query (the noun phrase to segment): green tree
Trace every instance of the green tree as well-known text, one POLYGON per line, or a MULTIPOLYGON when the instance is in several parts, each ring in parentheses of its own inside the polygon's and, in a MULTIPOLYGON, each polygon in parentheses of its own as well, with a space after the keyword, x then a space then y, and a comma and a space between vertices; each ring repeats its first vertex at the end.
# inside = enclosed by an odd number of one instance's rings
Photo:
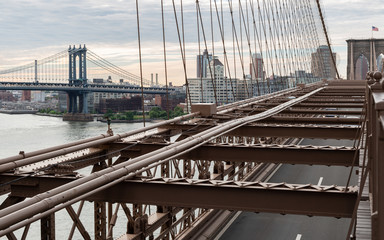
POLYGON ((141 115, 141 113, 135 110, 131 112, 134 114, 132 115, 141 115))
POLYGON ((178 106, 176 106, 173 111, 170 111, 170 118, 173 118, 184 115, 184 112, 182 108, 178 106))
POLYGON ((104 118, 108 118, 106 117, 112 118, 112 117, 114 114, 112 110, 110 109, 109 108, 105 114, 104 113, 104 118))
POLYGON ((159 107, 155 107, 153 108, 149 111, 149 115, 151 119, 166 119, 167 117, 166 111, 164 111, 160 108, 159 107))
POLYGON ((134 113, 129 111, 127 112, 125 112, 125 116, 127 120, 133 120, 134 118, 134 113))

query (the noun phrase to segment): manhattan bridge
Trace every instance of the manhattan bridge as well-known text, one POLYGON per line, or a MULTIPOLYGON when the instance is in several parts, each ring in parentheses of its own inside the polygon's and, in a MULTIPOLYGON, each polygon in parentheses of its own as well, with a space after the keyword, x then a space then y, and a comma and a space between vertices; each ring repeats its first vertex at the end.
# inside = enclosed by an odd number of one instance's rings
POLYGON ((113 133, 113 123, 105 134, 30 152, 20 152, 0 160, 0 237, 10 239, 30 239, 37 234, 42 239, 234 239, 384 239, 384 130, 384 93, 381 74, 372 63, 365 79, 343 80, 339 76, 321 5, 318 0, 283 0, 195 1, 192 8, 180 0, 173 0, 166 3, 161 0, 154 9, 160 12, 163 48, 159 50, 163 56, 165 87, 155 86, 143 78, 141 52, 144 27, 140 25, 140 3, 136 1, 137 28, 140 76, 132 74, 101 57, 84 46, 72 46, 57 54, 22 66, 0 71, 0 90, 46 90, 67 92, 70 112, 85 113, 85 99, 90 92, 122 92, 144 94, 166 94, 173 89, 168 87, 167 76, 169 67, 166 29, 174 29, 173 41, 177 43, 179 58, 187 93, 185 115, 148 125, 128 132, 113 133), (213 56, 206 65, 207 77, 197 76, 197 92, 201 97, 199 102, 193 102, 191 95, 197 94, 188 71, 191 52, 201 54, 205 48, 213 56), (102 86, 87 81, 104 70, 125 80, 130 84, 102 86), (192 32, 197 40, 192 52, 186 39, 192 32), (60 214, 70 219, 70 225, 56 221, 60 214), (221 93, 234 100, 221 103, 217 100, 221 93), (184 29, 187 22, 196 21, 196 29, 184 29), (296 231, 297 225, 310 230, 306 233, 296 231), (224 72, 225 78, 218 77, 220 68, 224 72), (91 213, 92 219, 83 216, 86 211, 91 213), (222 65, 214 60, 223 59, 222 65), (256 64, 255 55, 260 56, 256 64))

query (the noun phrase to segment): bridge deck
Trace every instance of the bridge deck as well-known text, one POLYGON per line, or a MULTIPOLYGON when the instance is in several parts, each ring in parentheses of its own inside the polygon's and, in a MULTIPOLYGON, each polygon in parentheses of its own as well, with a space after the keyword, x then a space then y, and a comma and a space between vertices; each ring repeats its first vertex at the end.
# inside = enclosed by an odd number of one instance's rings
MULTIPOLYGON (((366 178, 360 203, 359 204, 357 212, 356 235, 356 239, 363 240, 368 240, 372 239, 371 228, 371 204, 369 200, 369 177, 366 178)), ((360 186, 361 185, 362 171, 362 166, 365 166, 363 165, 368 163, 364 162, 364 156, 365 140, 361 143, 362 149, 361 153, 360 151, 359 164, 359 170, 358 185, 360 186)))
MULTIPOLYGON (((129 223, 126 238, 142 238, 163 226, 165 235, 173 229, 172 225, 181 225, 180 229, 187 229, 197 218, 210 215, 205 209, 230 210, 318 216, 351 217, 357 200, 357 187, 349 186, 346 192, 343 187, 333 185, 294 184, 282 182, 274 183, 256 182, 249 180, 258 175, 273 172, 270 168, 275 163, 340 166, 351 166, 356 157, 363 153, 357 148, 338 146, 298 146, 290 140, 298 138, 357 139, 361 131, 359 114, 364 112, 349 108, 344 109, 328 95, 341 92, 346 96, 360 98, 364 95, 364 89, 355 87, 353 91, 339 87, 313 85, 307 88, 299 88, 256 98, 250 101, 219 107, 217 114, 206 116, 196 113, 180 118, 159 123, 141 130, 68 145, 60 149, 56 148, 31 155, 21 155, 0 160, 0 181, 14 183, 0 189, 4 193, 11 192, 0 213, 0 235, 33 220, 33 214, 37 212, 48 213, 50 206, 62 207, 61 203, 83 199, 94 202, 95 207, 107 203, 119 203, 116 208, 122 205, 129 223), (93 166, 92 174, 85 176, 76 175, 73 170, 93 166), (304 105, 312 96, 328 105, 304 105), (29 176, 21 171, 43 171, 40 175, 29 176), (95 149, 87 154, 72 154, 85 149, 95 149), (40 193, 39 201, 33 198, 21 201, 40 193), (49 199, 49 205, 43 205, 42 197, 49 199), (265 110, 261 112, 251 112, 261 106, 265 110), (149 213, 150 206, 156 206, 156 212, 149 213), (304 109, 297 112, 291 111, 301 105, 304 109), (54 167, 46 167, 47 163, 53 163, 54 167), (18 210, 23 210, 23 215, 16 214, 18 210), (328 107, 333 115, 328 116, 328 107), (140 220, 144 225, 137 225, 140 220), (275 125, 277 118, 280 123, 275 125), (14 171, 16 166, 20 171, 14 171), (22 203, 11 204, 18 201, 22 203)), ((366 233, 366 205, 360 205, 357 232, 366 233)), ((103 207, 96 207, 95 214, 99 214, 103 207)))

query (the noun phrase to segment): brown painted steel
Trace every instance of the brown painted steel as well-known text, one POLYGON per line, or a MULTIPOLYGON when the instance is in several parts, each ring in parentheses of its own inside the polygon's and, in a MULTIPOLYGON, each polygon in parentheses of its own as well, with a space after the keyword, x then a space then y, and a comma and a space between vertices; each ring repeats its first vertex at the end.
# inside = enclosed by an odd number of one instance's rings
MULTIPOLYGON (((252 146, 244 145, 216 145, 211 144, 202 146, 178 157, 181 159, 202 160, 240 162, 275 163, 301 164, 337 166, 350 166, 352 163, 354 158, 357 158, 359 150, 350 148, 338 148, 326 147, 322 148, 310 146, 298 146, 256 145, 252 146)), ((138 144, 123 153, 123 156, 132 158, 161 148, 168 145, 163 144, 138 144)), ((358 166, 358 161, 355 161, 355 166, 358 166)))
POLYGON ((191 150, 209 141, 214 138, 224 134, 232 129, 269 117, 304 100, 314 94, 322 90, 324 88, 318 88, 300 97, 266 111, 260 114, 232 120, 224 125, 217 126, 191 137, 185 139, 179 142, 173 143, 172 147, 159 151, 155 151, 131 160, 114 166, 114 168, 107 168, 83 178, 40 195, 39 198, 33 198, 0 211, 0 228, 5 230, 0 230, 0 235, 3 235, 18 228, 21 225, 27 224, 35 218, 37 213, 41 213, 38 217, 43 217, 51 211, 53 206, 56 206, 55 211, 67 206, 59 203, 71 204, 78 199, 86 196, 94 192, 97 192, 114 185, 124 180, 132 173, 164 158, 174 158, 182 152, 191 150), (17 211, 23 208, 23 215, 19 215, 17 211), (41 200, 49 197, 49 204, 41 200))
POLYGON ((371 211, 372 231, 372 239, 377 240, 384 239, 384 230, 383 226, 384 220, 384 147, 384 121, 384 93, 381 87, 381 84, 376 84, 377 87, 371 86, 371 92, 373 101, 371 108, 373 119, 371 127, 372 129, 372 142, 371 146, 372 155, 371 174, 370 182, 371 186, 371 192, 372 196, 370 198, 372 207, 371 211))
MULTIPOLYGON (((125 181, 105 190, 86 198, 86 200, 92 201, 113 202, 136 203, 182 207, 195 207, 225 209, 260 212, 267 212, 299 214, 322 216, 345 217, 350 217, 357 197, 356 191, 346 192, 331 186, 324 186, 320 187, 316 186, 291 184, 278 184, 270 183, 263 185, 245 182, 197 180, 190 182, 181 180, 168 182, 160 179, 155 181, 144 182, 140 180, 125 181)), ((42 191, 46 191, 55 184, 61 185, 65 182, 71 182, 75 178, 66 178, 60 179, 48 177, 33 177, 39 184, 39 186, 30 187, 31 191, 16 185, 13 194, 30 197, 42 191)))
MULTIPOLYGON (((330 114, 341 115, 360 115, 364 113, 360 110, 349 110, 351 111, 343 110, 329 110, 309 109, 304 109, 300 108, 296 109, 292 108, 294 109, 288 109, 281 112, 281 113, 292 114, 313 114, 326 115, 330 114)), ((258 113, 266 110, 267 109, 248 108, 244 108, 239 110, 241 112, 247 112, 258 113)))
MULTIPOLYGON (((293 107, 298 108, 310 108, 308 107, 315 108, 363 108, 363 104, 355 104, 339 103, 341 104, 335 103, 331 103, 327 102, 329 103, 305 103, 297 104, 293 107)), ((259 103, 258 106, 264 106, 271 107, 279 105, 279 103, 259 103)))
MULTIPOLYGON (((82 198, 90 201, 101 202, 129 202, 137 204, 151 204, 163 206, 184 207, 189 208, 194 207, 265 212, 300 214, 322 216, 351 217, 357 198, 356 189, 345 192, 340 187, 287 184, 278 184, 243 182, 183 179, 122 180, 135 176, 133 172, 165 158, 201 160, 201 165, 209 170, 204 160, 230 162, 223 171, 244 171, 248 167, 238 163, 245 162, 277 162, 297 164, 316 164, 349 166, 359 154, 359 150, 347 148, 319 148, 310 146, 250 145, 222 145, 202 144, 209 141, 228 136, 236 136, 236 141, 248 137, 252 137, 245 142, 259 141, 258 137, 289 137, 354 139, 360 130, 359 126, 349 127, 318 125, 273 125, 259 123, 255 124, 241 118, 233 120, 238 112, 247 111, 259 111, 250 109, 252 102, 247 100, 239 104, 233 104, 228 107, 219 107, 220 113, 216 116, 224 116, 233 121, 223 123, 225 119, 205 119, 206 122, 219 123, 218 125, 199 125, 187 124, 183 126, 170 124, 174 120, 156 124, 157 127, 173 129, 186 129, 185 136, 193 135, 191 129, 200 134, 167 146, 163 144, 138 144, 122 154, 122 161, 115 166, 113 170, 107 169, 85 178, 36 176, 20 180, 11 185, 11 197, 16 198, 30 197, 43 192, 40 196, 8 208, 1 217, 3 223, 8 220, 16 225, 21 221, 25 225, 30 218, 42 217, 34 214, 39 213, 45 217, 51 211, 57 211, 66 202, 72 204, 82 198), (126 164, 122 164, 124 156, 136 157, 141 156, 126 164), (14 211, 20 211, 25 218, 21 218, 14 211), (162 147, 165 151, 156 151, 162 147)), ((301 107, 324 108, 328 106, 334 108, 353 108, 360 104, 340 104, 340 102, 351 102, 345 99, 338 101, 324 101, 326 97, 312 100, 323 104, 288 104, 276 103, 280 106, 272 111, 291 114, 320 114, 361 115, 360 111, 305 109, 301 107)), ((292 117, 284 117, 280 116, 267 119, 272 123, 277 121, 297 123, 332 124, 357 124, 361 119, 328 117, 324 118, 292 117)), ((110 152, 128 145, 115 142, 128 134, 124 134, 84 143, 80 148, 97 145, 110 152)), ((39 152, 35 157, 12 161, 8 167, 40 160, 51 154, 63 154, 78 147, 73 144, 64 151, 55 150, 39 152)), ((0 178, 0 183, 24 176, 2 174, 0 178)), ((322 94, 346 94, 348 90, 335 89, 322 94)), ((147 142, 159 139, 169 142, 169 138, 160 134, 154 138, 147 138, 147 142)), ((159 224, 172 218, 163 216, 159 224)), ((361 95, 356 91, 351 91, 353 96, 361 95)), ((272 110, 265 110, 264 116, 270 114, 272 110)), ((262 118, 256 116, 252 121, 260 121, 262 118)), ((304 91, 293 95, 297 97, 305 93, 304 91)), ((76 217, 72 208, 72 214, 76 223, 76 217)), ((275 103, 267 103, 271 108, 275 103)), ((85 165, 93 163, 84 161, 85 165)), ((105 227, 105 221, 100 224, 105 227)), ((138 215, 139 219, 145 215, 138 215)), ((274 96, 283 96, 280 93, 274 96)), ((105 214, 101 217, 105 219, 105 214)), ((7 230, 2 230, 2 234, 7 230)))
POLYGON ((218 181, 216 186, 213 184, 197 183, 193 184, 185 183, 176 183, 170 182, 166 183, 159 181, 143 182, 139 180, 121 183, 120 187, 116 186, 92 196, 91 199, 104 201, 112 199, 117 202, 132 202, 145 204, 164 205, 168 205, 182 207, 194 207, 257 212, 268 212, 288 214, 300 214, 314 216, 351 217, 357 197, 357 192, 329 191, 319 191, 304 189, 296 189, 296 190, 281 188, 267 188, 247 186, 245 182, 243 187, 230 182, 226 185, 224 181, 218 181), (121 189, 127 189, 123 192, 121 189))
MULTIPOLYGON (((277 137, 307 138, 339 139, 354 139, 358 136, 357 134, 360 129, 359 127, 326 126, 306 125, 277 125, 261 124, 259 125, 245 125, 241 127, 229 132, 228 135, 251 137, 267 137, 265 136, 277 137)), ((204 125, 182 124, 183 125, 176 124, 173 125, 168 125, 167 128, 174 129, 179 129, 186 130, 193 129, 198 132, 205 130, 213 125, 204 125)))
POLYGON ((328 117, 288 117, 278 116, 274 116, 262 121, 265 122, 275 122, 296 123, 306 123, 319 124, 323 123, 332 124, 359 124, 361 119, 357 118, 348 118, 328 117))
POLYGON ((85 239, 89 240, 91 239, 89 234, 86 230, 79 217, 76 213, 72 207, 73 206, 70 206, 66 208, 67 211, 70 216, 78 229, 84 240, 85 239))
POLYGON ((335 139, 355 139, 358 135, 360 128, 349 127, 331 126, 322 126, 308 125, 304 126, 296 125, 262 125, 250 126, 248 125, 234 130, 229 133, 236 136, 256 136, 263 137, 267 136, 278 137, 306 138, 312 138, 335 139))
POLYGON ((343 99, 336 99, 322 98, 320 98, 315 99, 309 99, 303 103, 323 103, 345 104, 363 104, 364 102, 364 98, 363 100, 351 98, 343 99))

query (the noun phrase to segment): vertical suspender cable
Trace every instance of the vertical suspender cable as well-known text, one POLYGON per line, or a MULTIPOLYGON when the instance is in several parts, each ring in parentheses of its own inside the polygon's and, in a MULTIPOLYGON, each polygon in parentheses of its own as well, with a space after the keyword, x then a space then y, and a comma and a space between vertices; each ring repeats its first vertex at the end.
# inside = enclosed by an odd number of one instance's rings
MULTIPOLYGON (((245 74, 244 63, 243 59, 242 52, 239 42, 235 25, 234 21, 233 10, 233 5, 232 1, 228 0, 228 4, 230 9, 232 24, 233 27, 234 39, 236 39, 236 44, 239 54, 240 61, 243 75, 243 81, 245 86, 245 90, 247 93, 247 97, 249 97, 248 85, 245 78, 245 74)), ((234 51, 235 53, 235 46, 233 42, 234 51)))
MULTIPOLYGON (((206 38, 204 27, 202 19, 200 5, 198 0, 196 2, 198 10, 198 12, 201 24, 202 32, 205 46, 206 50, 208 47, 207 43, 206 38)), ((214 93, 215 100, 216 106, 217 104, 217 100, 216 85, 213 79, 214 79, 214 71, 212 74, 212 68, 210 63, 209 62, 209 57, 208 59, 208 65, 211 77, 211 81, 214 93)), ((212 60, 214 63, 214 56, 212 56, 212 60)))
MULTIPOLYGON (((186 61, 185 56, 185 52, 183 49, 182 43, 181 40, 179 27, 175 4, 174 0, 172 0, 174 13, 176 26, 178 35, 179 42, 182 59, 183 66, 184 70, 185 84, 186 84, 187 100, 189 97, 189 104, 191 107, 191 99, 187 77, 186 61)), ((187 102, 187 110, 189 113, 188 103, 188 99, 187 102)))
MULTIPOLYGON (((185 36, 184 19, 183 2, 183 0, 180 0, 180 9, 181 13, 182 35, 182 50, 183 54, 182 54, 184 57, 184 61, 183 59, 185 66, 186 66, 186 61, 185 54, 186 56, 185 48, 186 50, 185 43, 185 36)), ((190 85, 186 84, 186 95, 189 96, 190 101, 190 105, 192 105, 191 102, 190 94, 189 90, 189 86, 190 85)), ((187 101, 187 112, 188 110, 188 99, 187 101)), ((185 74, 186 72, 186 67, 185 68, 185 74)), ((186 81, 187 83, 187 78, 186 81)))
POLYGON ((136 6, 137 24, 138 41, 139 53, 140 70, 141 88, 142 106, 143 124, 144 128, 145 126, 145 118, 144 101, 143 84, 142 67, 141 50, 141 45, 140 32, 139 17, 139 13, 138 0, 136 0, 136 6))
MULTIPOLYGON (((256 73, 256 68, 254 63, 253 62, 250 38, 249 35, 249 30, 246 23, 245 18, 242 7, 240 0, 239 2, 239 8, 240 20, 242 19, 244 23, 244 25, 246 37, 249 53, 251 61, 250 60, 251 64, 250 68, 253 68, 253 72, 256 73)), ((260 96, 260 92, 259 83, 257 79, 256 78, 258 93, 259 97, 260 96)), ((254 92, 253 91, 254 85, 252 79, 252 75, 251 77, 252 97, 254 92)), ((248 13, 247 11, 247 15, 248 17, 248 13)), ((242 50, 243 52, 243 49, 242 50)))
MULTIPOLYGON (((266 69, 264 61, 264 55, 262 49, 262 45, 259 34, 257 30, 255 15, 254 9, 254 5, 253 0, 249 1, 252 16, 253 28, 254 31, 253 32, 254 38, 255 52, 257 55, 257 47, 256 42, 257 42, 259 47, 259 51, 261 56, 262 74, 262 79, 263 88, 261 94, 262 95, 266 93, 265 82, 265 76, 266 69)), ((270 89, 269 82, 267 83, 268 91, 270 94, 270 89)), ((259 71, 257 65, 256 69, 257 73, 259 71)), ((252 62, 254 61, 252 56, 252 62)))
POLYGON ((217 4, 216 0, 214 0, 215 6, 216 14, 218 21, 220 32, 222 42, 224 53, 224 58, 227 66, 228 74, 230 79, 231 89, 233 97, 233 101, 236 101, 236 97, 237 97, 234 91, 233 83, 232 80, 231 75, 228 58, 225 45, 224 34, 224 29, 221 23, 218 10, 217 4))
POLYGON ((162 26, 163 40, 163 44, 164 62, 165 75, 166 87, 166 106, 167 118, 169 121, 169 107, 168 90, 168 82, 167 65, 166 51, 165 36, 165 32, 164 15, 163 0, 161 0, 161 4, 162 22, 162 26))
MULTIPOLYGON (((199 69, 200 77, 199 75, 200 80, 201 102, 204 103, 204 97, 203 80, 203 72, 207 71, 205 70, 207 69, 203 69, 204 63, 204 55, 201 55, 200 35, 200 30, 198 12, 198 1, 196 1, 196 17, 197 35, 198 42, 199 62, 199 69)), ((208 64, 209 62, 209 58, 207 55, 208 59, 208 64)), ((204 52, 205 54, 205 51, 204 52)))
POLYGON ((216 93, 217 91, 216 87, 217 85, 216 69, 215 58, 215 53, 214 36, 213 20, 212 7, 212 0, 210 0, 210 16, 211 34, 212 48, 213 66, 213 78, 215 82, 215 90, 214 88, 215 93, 216 97, 215 95, 216 105, 218 105, 219 104, 216 93))
MULTIPOLYGON (((227 76, 226 78, 227 74, 227 69, 226 58, 224 58, 224 71, 225 85, 225 89, 226 95, 225 93, 226 99, 226 104, 228 104, 228 89, 227 76)), ((220 0, 221 8, 221 21, 223 29, 222 30, 224 35, 224 20, 223 7, 223 3, 222 1, 224 0, 220 0)), ((225 49, 223 49, 223 54, 225 54, 225 49)), ((218 17, 218 21, 220 22, 220 20, 218 17)), ((216 0, 215 3, 216 5, 216 0)))

